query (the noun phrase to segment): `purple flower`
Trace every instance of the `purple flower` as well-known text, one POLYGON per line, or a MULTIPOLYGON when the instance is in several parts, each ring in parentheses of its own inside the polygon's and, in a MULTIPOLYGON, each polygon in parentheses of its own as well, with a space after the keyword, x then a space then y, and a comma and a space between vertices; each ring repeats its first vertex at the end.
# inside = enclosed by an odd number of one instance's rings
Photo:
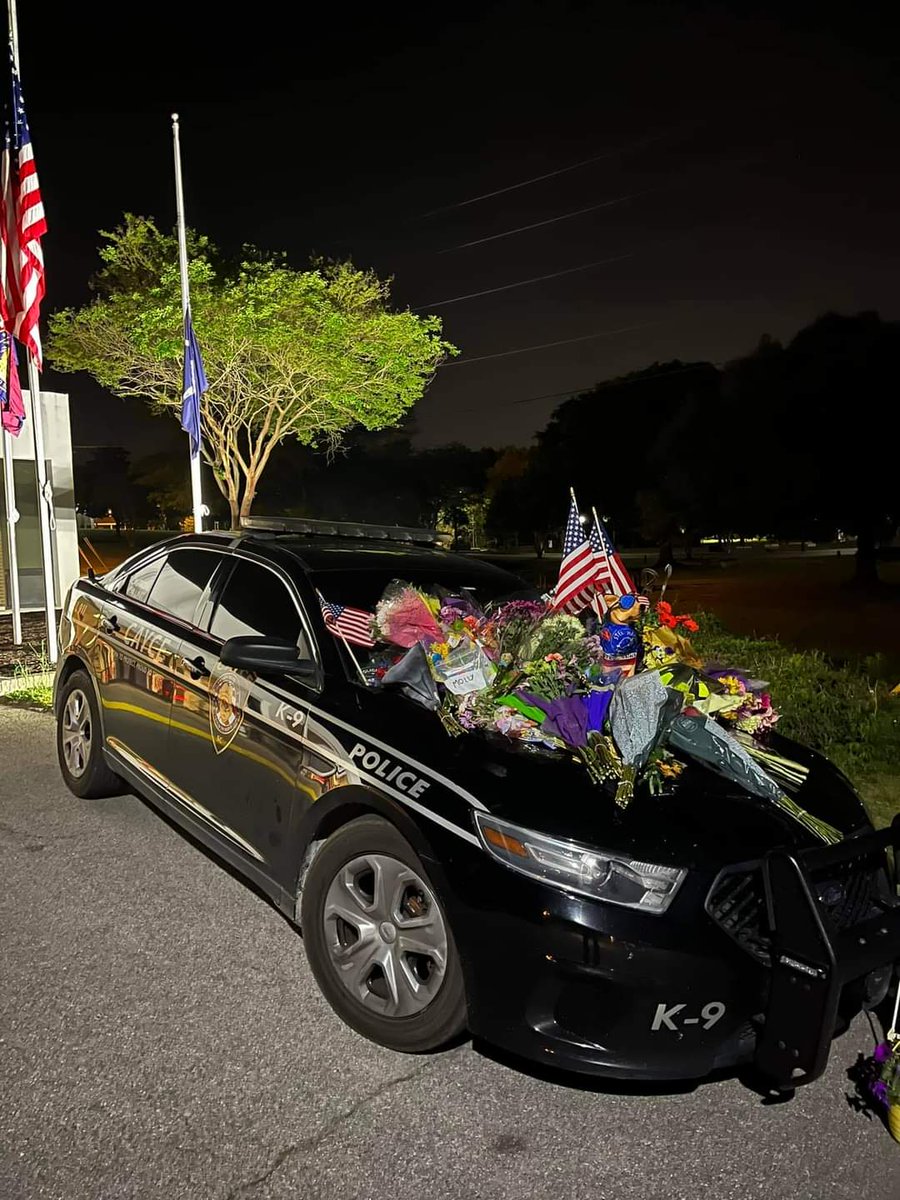
POLYGON ((871 1091, 874 1098, 879 1102, 885 1105, 888 1103, 888 1088, 886 1083, 880 1079, 871 1084, 871 1091))
POLYGON ((601 732, 613 694, 611 689, 603 691, 591 691, 586 698, 587 706, 587 730, 601 732))
POLYGON ((546 613, 546 605, 541 601, 512 600, 499 607, 494 616, 494 623, 500 629, 513 620, 520 619, 535 621, 546 613))
POLYGON ((541 696, 519 690, 514 694, 526 703, 539 709, 547 715, 542 727, 543 731, 558 737, 573 749, 583 748, 587 744, 588 718, 588 710, 586 701, 584 696, 576 694, 548 700, 541 696))
POLYGON ((885 1042, 876 1046, 873 1057, 875 1062, 880 1064, 886 1062, 891 1056, 892 1051, 889 1043, 885 1042))

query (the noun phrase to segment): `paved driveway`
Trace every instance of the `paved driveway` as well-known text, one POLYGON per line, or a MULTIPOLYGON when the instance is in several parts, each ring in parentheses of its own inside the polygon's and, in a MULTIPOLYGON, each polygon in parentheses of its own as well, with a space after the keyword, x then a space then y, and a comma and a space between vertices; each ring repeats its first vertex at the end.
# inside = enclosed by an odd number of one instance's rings
POLYGON ((339 1023, 316 990, 296 934, 276 911, 132 796, 101 802, 78 801, 63 789, 54 760, 51 719, 43 714, 3 709, 0 713, 0 1192, 1 1200, 208 1200, 369 1200, 499 1200, 502 1196, 559 1200, 676 1200, 683 1197, 896 1200, 900 1192, 900 1152, 884 1130, 848 1108, 844 1072, 869 1041, 864 1020, 838 1043, 827 1076, 786 1104, 768 1108, 734 1080, 675 1095, 631 1095, 536 1079, 485 1057, 468 1044, 431 1058, 405 1057, 369 1044, 339 1023))

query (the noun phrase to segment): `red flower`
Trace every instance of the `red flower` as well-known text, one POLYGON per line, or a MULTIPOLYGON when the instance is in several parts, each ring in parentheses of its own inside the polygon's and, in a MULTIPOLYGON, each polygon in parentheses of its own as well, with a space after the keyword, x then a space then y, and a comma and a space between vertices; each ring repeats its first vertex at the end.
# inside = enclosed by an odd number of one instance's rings
POLYGON ((660 623, 666 627, 674 629, 678 623, 678 619, 670 613, 660 613, 660 623))
POLYGON ((683 618, 683 625, 688 631, 693 633, 698 631, 699 627, 698 623, 690 617, 683 618))
POLYGON ((672 614, 672 607, 670 603, 665 601, 659 601, 656 607, 657 611, 660 616, 672 614))
POLYGON ((375 675, 377 679, 382 679, 386 673, 386 669, 383 667, 377 667, 375 670, 375 675))

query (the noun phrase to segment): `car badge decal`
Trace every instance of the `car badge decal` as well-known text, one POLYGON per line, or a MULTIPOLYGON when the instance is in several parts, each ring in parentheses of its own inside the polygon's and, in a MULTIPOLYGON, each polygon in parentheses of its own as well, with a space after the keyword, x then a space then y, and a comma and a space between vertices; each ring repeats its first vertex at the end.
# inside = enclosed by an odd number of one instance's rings
POLYGON ((231 745, 242 724, 247 693, 247 683, 233 670, 215 668, 212 673, 209 689, 209 713, 212 742, 216 753, 221 754, 231 745))

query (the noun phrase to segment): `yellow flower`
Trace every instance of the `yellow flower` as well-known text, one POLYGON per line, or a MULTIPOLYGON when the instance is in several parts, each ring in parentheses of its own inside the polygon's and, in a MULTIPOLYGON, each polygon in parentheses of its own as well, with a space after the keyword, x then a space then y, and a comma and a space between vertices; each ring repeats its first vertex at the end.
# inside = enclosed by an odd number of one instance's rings
POLYGON ((741 685, 739 680, 734 676, 720 676, 719 681, 725 688, 728 693, 732 695, 737 695, 741 694, 741 685))

